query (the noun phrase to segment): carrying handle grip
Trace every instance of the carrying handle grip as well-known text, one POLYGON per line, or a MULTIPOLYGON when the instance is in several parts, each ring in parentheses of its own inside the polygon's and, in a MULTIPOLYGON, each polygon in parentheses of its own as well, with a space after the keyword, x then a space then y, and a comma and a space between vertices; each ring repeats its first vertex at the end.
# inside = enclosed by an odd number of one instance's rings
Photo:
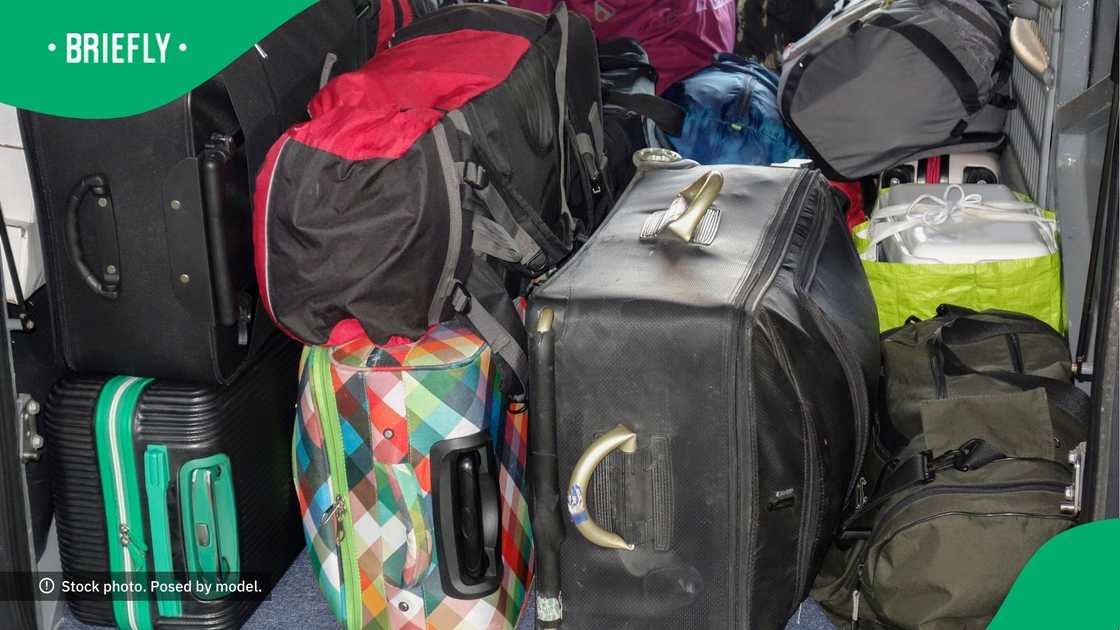
POLYGON ((587 511, 586 498, 586 489, 595 470, 610 453, 617 449, 625 453, 635 453, 637 445, 635 433, 621 424, 595 439, 578 460, 571 475, 568 491, 568 507, 571 521, 578 531, 591 543, 605 548, 633 550, 635 546, 627 542, 618 535, 604 529, 594 522, 587 511))
POLYGON ((678 198, 674 205, 682 201, 688 204, 684 212, 678 217, 668 224, 667 228, 685 242, 691 242, 698 226, 722 189, 723 177, 719 171, 709 171, 703 175, 679 193, 678 198))
MULTIPOLYGON (((231 464, 228 456, 223 453, 185 462, 179 472, 179 484, 183 542, 188 576, 215 584, 234 584, 240 573, 240 557, 236 507, 231 464)), ((228 592, 216 591, 205 595, 204 599, 217 599, 227 596, 228 592)))
POLYGON ((95 196, 97 205, 112 212, 112 201, 106 177, 97 173, 83 177, 72 190, 67 204, 65 237, 67 250, 72 263, 87 285, 97 294, 107 299, 116 300, 119 295, 120 274, 117 265, 108 264, 101 278, 95 275, 86 263, 80 240, 79 219, 79 212, 83 199, 91 193, 95 196))
POLYGON ((1051 64, 1050 54, 1040 37, 1037 22, 1041 3, 1051 9, 1057 8, 1059 2, 1055 0, 1015 0, 1009 7, 1013 17, 1010 28, 1010 38, 1011 48, 1017 60, 1046 87, 1054 85, 1055 74, 1051 64))
MULTIPOLYGON (((432 521, 429 525, 424 507, 424 497, 411 466, 404 464, 393 465, 399 479, 408 481, 400 486, 405 498, 400 507, 408 513, 401 516, 406 521, 409 560, 401 571, 401 579, 392 583, 408 588, 415 587, 425 579, 434 563, 438 569, 444 592, 458 599, 476 599, 488 596, 499 588, 502 580, 501 533, 501 510, 499 492, 498 470, 488 432, 482 431, 455 438, 448 438, 435 443, 430 451, 432 521)), ((386 579, 391 579, 387 568, 386 579)))

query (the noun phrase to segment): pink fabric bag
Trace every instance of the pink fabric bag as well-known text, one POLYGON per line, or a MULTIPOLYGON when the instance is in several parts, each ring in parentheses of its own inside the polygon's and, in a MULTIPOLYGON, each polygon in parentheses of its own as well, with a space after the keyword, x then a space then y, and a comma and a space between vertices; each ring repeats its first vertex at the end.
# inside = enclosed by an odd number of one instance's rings
MULTIPOLYGON (((659 93, 670 85, 711 64, 715 53, 732 51, 735 42, 736 26, 736 8, 734 0, 567 0, 568 9, 587 17, 600 41, 626 37, 637 39, 646 50, 659 74, 657 89, 659 93)), ((509 0, 509 5, 548 14, 558 2, 554 0, 509 0)))

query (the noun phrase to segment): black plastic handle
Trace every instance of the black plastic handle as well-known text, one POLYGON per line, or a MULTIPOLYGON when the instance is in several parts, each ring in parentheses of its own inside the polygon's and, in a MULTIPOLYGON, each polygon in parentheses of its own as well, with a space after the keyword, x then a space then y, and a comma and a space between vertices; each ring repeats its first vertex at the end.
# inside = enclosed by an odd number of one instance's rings
POLYGON ((433 502, 439 568, 443 589, 447 594, 460 599, 475 599, 484 597, 496 591, 500 585, 502 569, 500 549, 500 514, 497 475, 488 433, 484 431, 466 436, 443 440, 434 444, 430 452, 433 502))
MULTIPOLYGON (((242 235, 230 232, 230 220, 239 221, 238 214, 249 209, 227 207, 228 188, 235 183, 227 180, 227 169, 236 161, 235 153, 242 150, 232 137, 215 135, 202 153, 200 164, 200 175, 211 275, 215 305, 215 314, 219 325, 227 327, 237 324, 239 315, 239 279, 233 268, 241 263, 239 248, 233 243, 242 235)), ((237 179, 239 172, 229 179, 237 179)))
MULTIPOLYGON (((81 244, 79 224, 79 213, 83 200, 88 194, 92 193, 96 204, 112 216, 113 210, 112 199, 106 177, 98 173, 84 176, 73 189, 69 198, 66 215, 66 247, 72 263, 87 285, 96 293, 105 298, 114 300, 118 298, 121 278, 118 263, 114 262, 106 264, 101 277, 96 276, 86 263, 81 244)), ((115 234, 112 239, 115 244, 115 234)))
POLYGON ((500 513, 498 505, 497 487, 492 483, 485 483, 487 476, 481 459, 482 454, 476 451, 460 455, 456 464, 456 475, 459 488, 454 508, 459 527, 457 537, 460 566, 464 577, 475 582, 484 580, 490 567, 490 560, 500 541, 500 513))

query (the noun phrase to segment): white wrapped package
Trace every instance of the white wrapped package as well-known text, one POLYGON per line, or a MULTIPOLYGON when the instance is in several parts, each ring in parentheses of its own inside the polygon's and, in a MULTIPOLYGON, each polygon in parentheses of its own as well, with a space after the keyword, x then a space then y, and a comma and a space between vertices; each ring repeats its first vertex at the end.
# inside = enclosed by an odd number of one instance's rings
POLYGON ((915 185, 895 186, 885 194, 879 207, 872 214, 867 235, 870 243, 863 253, 864 259, 914 264, 942 264, 975 263, 1032 258, 1049 255, 1058 251, 1055 223, 1035 204, 1018 200, 1011 190, 1001 185, 915 185))

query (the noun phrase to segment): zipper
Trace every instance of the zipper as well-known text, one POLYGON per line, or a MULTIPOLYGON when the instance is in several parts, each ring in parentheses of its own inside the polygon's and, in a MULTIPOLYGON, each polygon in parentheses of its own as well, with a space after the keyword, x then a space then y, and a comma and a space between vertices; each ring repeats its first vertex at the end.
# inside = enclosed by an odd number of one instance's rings
POLYGON ((857 481, 855 491, 855 496, 856 500, 854 510, 852 511, 858 511, 867 503, 868 499, 866 492, 866 487, 868 484, 866 477, 860 476, 857 481))
MULTIPOLYGON (((867 398, 867 390, 861 367, 853 364, 840 337, 817 304, 813 300, 806 298, 801 300, 816 320, 819 328, 832 347, 835 354, 846 375, 856 421, 857 456, 854 460, 848 488, 843 499, 845 504, 862 478, 860 474, 870 438, 870 404, 867 398)), ((863 479, 864 486, 867 481, 863 479)))
POLYGON ((323 515, 320 525, 325 525, 330 521, 336 544, 340 544, 345 535, 340 520, 346 513, 345 499, 340 495, 336 493, 334 502, 323 515))
MULTIPOLYGON (((140 505, 140 492, 132 441, 132 420, 136 404, 144 387, 153 380, 136 377, 113 377, 103 387, 97 407, 95 421, 96 443, 107 517, 108 536, 110 543, 110 570, 114 570, 113 559, 119 553, 121 572, 127 576, 137 573, 145 580, 147 571, 146 560, 147 547, 144 543, 143 517, 140 505), (115 554, 112 546, 114 541, 120 546, 115 554), (104 398, 107 393, 110 397, 106 404, 104 398)), ((152 627, 148 601, 127 596, 114 602, 114 616, 117 617, 118 603, 123 603, 124 619, 117 618, 118 624, 125 625, 132 630, 145 630, 152 627)))
POLYGON ((1008 333, 1007 338, 1008 349, 1011 363, 1012 371, 1020 374, 1024 373, 1024 368, 1019 337, 1017 333, 1008 333))
MULTIPOLYGON (((851 630, 858 630, 859 626, 859 612, 861 592, 858 588, 852 591, 852 603, 851 626, 851 630)), ((860 570, 862 570, 861 566, 860 570)))
MULTIPOLYGON (((804 484, 802 496, 802 513, 798 526, 795 586, 795 592, 801 593, 809 571, 809 566, 812 556, 812 549, 816 547, 820 535, 821 523, 817 523, 816 528, 812 527, 819 515, 822 501, 816 490, 826 483, 823 457, 820 446, 820 438, 812 417, 803 405, 798 405, 803 427, 805 450, 804 484)), ((800 393, 802 389, 795 378, 789 357, 782 346, 769 334, 764 333, 769 339, 779 365, 796 392, 800 393)))
MULTIPOLYGON (((961 485, 940 486, 918 491, 904 498, 876 517, 871 528, 872 532, 880 531, 884 523, 907 507, 923 499, 944 494, 999 494, 1037 490, 1047 490, 1059 493, 1063 493, 1066 485, 1059 482, 1007 482, 973 486, 961 485)), ((874 534, 866 542, 857 568, 856 587, 853 592, 853 606, 857 605, 860 600, 864 600, 882 625, 892 628, 896 627, 879 608, 871 595, 865 587, 871 584, 866 572, 866 566, 873 546, 871 542, 874 534), (859 597, 854 596, 856 592, 860 593, 859 597)), ((888 543, 899 532, 913 525, 943 516, 964 513, 960 511, 946 511, 924 517, 905 524, 887 538, 888 543)), ((1052 518, 1052 515, 1044 515, 1021 513, 990 513, 994 514, 1016 514, 1038 518, 1052 518)), ((857 621, 857 610, 853 608, 853 622, 857 621)))
MULTIPOLYGON (((765 263, 751 267, 755 272, 749 273, 742 286, 737 288, 732 300, 732 304, 747 303, 752 294, 751 311, 757 306, 757 301, 779 272, 779 268, 773 268, 764 283, 760 271, 774 267, 773 259, 786 251, 793 235, 791 225, 796 222, 799 212, 788 212, 795 199, 799 202, 805 198, 810 178, 808 170, 802 170, 796 174, 778 206, 778 225, 769 226, 765 233, 785 236, 779 248, 777 239, 770 240, 771 246, 760 258, 765 263), (779 216, 783 212, 790 216, 779 216)), ((754 568, 753 554, 747 554, 744 571, 735 575, 733 588, 740 596, 736 598, 736 607, 749 606, 749 593, 743 575, 752 575, 754 568)), ((736 508, 737 522, 746 523, 746 501, 740 497, 746 493, 736 491, 736 508)), ((741 447, 744 437, 739 422, 735 422, 732 438, 733 445, 737 450, 741 447)), ((740 539, 736 535, 732 540, 731 556, 734 563, 744 552, 740 547, 740 539)), ((733 357, 739 356, 742 335, 733 333, 733 357)), ((739 482, 740 470, 731 470, 731 477, 739 482)), ((747 618, 741 609, 736 611, 739 618, 747 618)), ((732 369, 736 369, 737 361, 732 357, 732 369)), ((740 312, 738 319, 742 323, 745 313, 740 312)), ((749 548, 750 542, 749 538, 746 542, 749 548)))
POLYGON ((930 351, 929 358, 931 373, 935 388, 936 400, 943 400, 948 398, 948 392, 946 376, 944 370, 939 354, 930 351))
MULTIPOLYGON (((1066 484, 1056 482, 1014 482, 996 483, 981 485, 951 485, 937 486, 920 490, 909 495, 900 500, 874 519, 871 531, 877 531, 881 525, 903 509, 922 499, 943 494, 987 494, 1039 490, 1055 490, 1063 493, 1066 484)), ((869 544, 864 557, 870 547, 869 544)))
POLYGON ((741 132, 744 127, 745 122, 741 122, 746 119, 749 111, 749 106, 750 98, 753 92, 748 81, 741 95, 736 112, 735 117, 729 124, 730 128, 737 132, 741 132))
MULTIPOLYGON (((853 594, 853 603, 858 605, 858 601, 863 601, 876 616, 876 621, 881 625, 890 630, 901 628, 889 618, 878 605, 872 594, 867 588, 870 584, 866 571, 866 562, 871 546, 868 542, 865 548, 863 557, 857 567, 856 588, 853 594), (859 592, 860 596, 856 599, 855 592, 859 592)), ((972 512, 956 510, 950 510, 929 515, 906 524, 891 535, 883 544, 887 545, 899 533, 912 527, 941 517, 959 515, 969 515, 977 517, 1017 517, 1052 520, 1064 520, 1075 522, 1075 518, 1071 516, 1051 514, 1042 514, 1022 512, 972 512)), ((1038 483, 1040 484, 1022 484, 1023 486, 1038 485, 1045 485, 1047 490, 1059 492, 1058 487, 1065 488, 1060 484, 1038 483)), ((1022 491, 1041 488, 1024 488, 1011 491, 1022 491)), ((853 609, 853 619, 859 615, 853 609)), ((852 630, 859 630, 854 625, 852 630)))
POLYGON ((856 420, 856 432, 857 456, 854 460, 849 483, 843 499, 846 505, 860 479, 860 473, 870 437, 870 407, 866 385, 861 366, 851 360, 851 354, 821 308, 810 298, 808 289, 814 280, 822 244, 827 235, 828 217, 825 212, 819 211, 813 215, 809 233, 805 239, 804 250, 815 253, 812 260, 806 260, 798 270, 797 279, 805 297, 799 297, 799 301, 806 307, 832 349, 845 374, 856 420))
POLYGON ((335 502, 324 516, 324 520, 334 520, 334 530, 343 582, 342 591, 346 613, 346 627, 351 628, 360 628, 362 624, 362 607, 357 558, 353 548, 354 533, 352 519, 346 516, 349 484, 347 477, 345 455, 337 408, 325 393, 334 391, 331 370, 331 356, 329 348, 320 346, 314 349, 310 357, 313 395, 322 428, 332 491, 336 491, 335 502))
MULTIPOLYGON (((144 458, 144 463, 147 503, 154 568, 161 581, 169 579, 174 574, 173 557, 170 528, 170 519, 167 501, 167 495, 170 485, 170 470, 167 447, 161 444, 148 445, 144 458)), ((172 593, 157 593, 156 600, 159 615, 165 617, 182 617, 182 606, 178 594, 172 593)))

